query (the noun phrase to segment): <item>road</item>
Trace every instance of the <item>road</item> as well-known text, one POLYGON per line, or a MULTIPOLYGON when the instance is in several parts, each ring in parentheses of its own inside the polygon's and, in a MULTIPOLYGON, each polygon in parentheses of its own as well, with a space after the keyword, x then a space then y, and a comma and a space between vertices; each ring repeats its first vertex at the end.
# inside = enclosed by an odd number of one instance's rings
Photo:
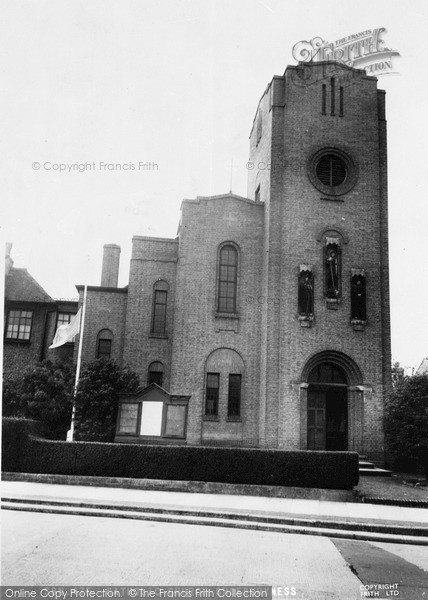
MULTIPOLYGON (((2 585, 84 585, 198 585, 269 585, 296 588, 295 599, 318 600, 354 600, 363 597, 361 585, 380 584, 397 584, 398 595, 388 596, 406 600, 428 598, 428 566, 428 547, 330 539, 326 537, 233 529, 219 527, 138 521, 122 519, 7 511, 2 512, 2 585)), ((378 597, 386 597, 384 590, 378 597)))

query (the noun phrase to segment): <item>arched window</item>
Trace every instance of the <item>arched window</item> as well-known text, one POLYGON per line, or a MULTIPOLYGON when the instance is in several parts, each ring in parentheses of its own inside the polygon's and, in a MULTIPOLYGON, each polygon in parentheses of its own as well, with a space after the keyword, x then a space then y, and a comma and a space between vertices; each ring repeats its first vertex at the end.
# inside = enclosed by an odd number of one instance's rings
POLYGON ((227 313, 236 313, 237 283, 238 253, 236 248, 231 244, 227 244, 221 247, 219 254, 218 277, 218 297, 217 308, 218 312, 227 313))
POLYGON ((108 329, 103 329, 98 333, 97 338, 97 344, 96 357, 97 359, 102 358, 109 359, 111 356, 112 348, 113 336, 112 332, 108 329))
POLYGON ((155 383, 161 387, 163 383, 163 374, 164 368, 162 363, 158 361, 150 363, 148 371, 147 385, 150 385, 151 383, 155 383))
POLYGON ((151 333, 157 335, 166 335, 166 330, 167 303, 168 289, 169 287, 166 281, 160 280, 153 285, 153 299, 152 322, 151 333))

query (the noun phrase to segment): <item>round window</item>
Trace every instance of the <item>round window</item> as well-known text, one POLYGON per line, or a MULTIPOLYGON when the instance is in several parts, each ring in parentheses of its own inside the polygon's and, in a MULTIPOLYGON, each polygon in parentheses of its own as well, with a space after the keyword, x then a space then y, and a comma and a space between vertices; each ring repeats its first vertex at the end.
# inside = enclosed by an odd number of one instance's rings
POLYGON ((356 168, 351 158, 343 152, 335 148, 325 148, 312 155, 308 162, 308 176, 314 186, 324 194, 331 196, 340 196, 350 191, 355 184, 357 175, 356 168))
POLYGON ((327 154, 320 158, 316 166, 316 174, 321 183, 330 187, 336 187, 344 183, 347 177, 347 167, 345 162, 339 156, 332 154, 327 154))

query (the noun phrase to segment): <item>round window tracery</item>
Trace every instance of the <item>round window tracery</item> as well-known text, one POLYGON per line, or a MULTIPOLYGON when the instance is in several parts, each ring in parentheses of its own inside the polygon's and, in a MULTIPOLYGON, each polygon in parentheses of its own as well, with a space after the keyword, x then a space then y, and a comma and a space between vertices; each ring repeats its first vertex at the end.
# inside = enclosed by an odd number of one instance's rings
POLYGON ((354 187, 357 177, 357 170, 353 161, 349 155, 338 149, 334 148, 324 148, 312 155, 308 162, 308 175, 311 182, 317 189, 327 196, 339 196, 348 192, 354 187))

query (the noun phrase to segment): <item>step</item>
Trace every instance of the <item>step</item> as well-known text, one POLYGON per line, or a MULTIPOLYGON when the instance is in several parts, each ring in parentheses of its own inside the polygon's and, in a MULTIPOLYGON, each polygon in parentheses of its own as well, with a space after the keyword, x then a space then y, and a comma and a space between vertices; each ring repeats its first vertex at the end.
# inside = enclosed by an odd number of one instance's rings
POLYGON ((363 476, 371 476, 390 477, 392 476, 392 472, 388 470, 379 468, 373 466, 368 468, 362 467, 359 468, 359 474, 363 476))
POLYGON ((330 522, 321 519, 279 518, 264 518, 260 515, 245 516, 230 514, 209 513, 196 514, 192 511, 154 512, 148 511, 143 507, 131 507, 123 508, 108 506, 80 506, 56 502, 48 503, 35 503, 21 502, 17 499, 8 499, 3 501, 2 510, 8 510, 37 512, 55 514, 118 518, 186 524, 227 527, 283 533, 293 533, 369 541, 414 544, 428 546, 428 532, 427 528, 404 527, 399 525, 392 526, 387 524, 374 526, 369 524, 342 522, 330 522))
POLYGON ((368 461, 364 461, 360 460, 359 463, 359 468, 374 469, 375 467, 374 463, 368 461))

